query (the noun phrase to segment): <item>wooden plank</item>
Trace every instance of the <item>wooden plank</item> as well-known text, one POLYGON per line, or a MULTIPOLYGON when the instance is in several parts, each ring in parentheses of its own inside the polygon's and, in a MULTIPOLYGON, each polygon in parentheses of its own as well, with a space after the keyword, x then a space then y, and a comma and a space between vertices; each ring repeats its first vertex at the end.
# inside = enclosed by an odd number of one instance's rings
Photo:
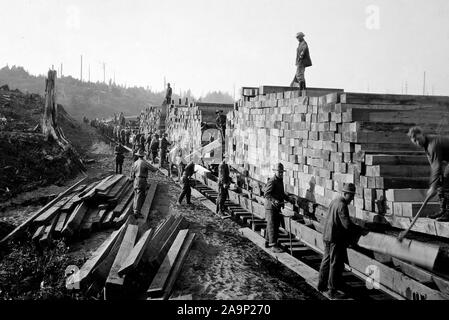
POLYGON ((171 272, 174 266, 176 260, 180 252, 181 248, 187 237, 189 230, 185 229, 179 231, 165 258, 160 266, 147 291, 147 295, 154 297, 160 296, 163 292, 165 286, 171 272))
POLYGON ((357 93, 346 92, 341 94, 341 103, 369 104, 375 104, 382 105, 386 104, 401 105, 420 105, 424 104, 431 105, 436 105, 449 106, 449 97, 443 96, 434 96, 412 95, 386 94, 379 94, 357 93))
POLYGON ((120 195, 123 191, 124 190, 129 187, 130 182, 127 177, 125 177, 121 180, 115 185, 113 187, 107 194, 108 197, 113 198, 119 198, 120 195))
POLYGON ((62 235, 66 237, 70 237, 74 235, 78 230, 83 219, 88 209, 88 206, 86 202, 82 202, 77 206, 72 214, 69 218, 67 222, 62 231, 62 235))
POLYGON ((45 230, 46 226, 44 225, 42 225, 38 227, 32 237, 32 241, 34 242, 38 242, 42 235, 45 230))
MULTIPOLYGON (((423 202, 426 197, 428 189, 389 189, 385 191, 386 201, 399 202, 423 202)), ((432 202, 438 201, 437 195, 436 195, 428 201, 432 202)))
POLYGON ((99 213, 99 209, 97 208, 90 208, 92 209, 88 209, 80 225, 80 232, 85 235, 87 235, 91 232, 92 228, 93 220, 98 214, 99 213))
POLYGON ((108 277, 106 281, 106 287, 105 285, 107 299, 117 297, 124 283, 124 277, 119 277, 118 272, 133 248, 135 243, 138 231, 138 226, 131 224, 128 226, 122 242, 119 249, 112 266, 108 277))
POLYGON ((435 274, 405 262, 393 257, 392 256, 392 261, 394 265, 407 275, 414 279, 418 280, 422 283, 433 283, 443 294, 449 295, 449 280, 440 277, 435 274))
POLYGON ((81 198, 83 200, 89 199, 93 197, 96 193, 97 192, 97 188, 101 188, 109 179, 113 177, 112 175, 105 177, 104 179, 96 183, 95 187, 94 187, 88 192, 84 194, 81 198))
POLYGON ((67 212, 61 212, 58 218, 58 221, 55 228, 54 233, 55 237, 58 237, 61 233, 66 221, 68 215, 67 212))
POLYGON ((50 244, 52 240, 53 237, 52 234, 58 220, 58 215, 57 215, 55 216, 54 216, 49 225, 47 225, 43 233, 41 239, 40 237, 39 243, 41 246, 50 244))
POLYGON ((365 165, 383 165, 385 164, 390 165, 429 165, 428 158, 424 155, 410 155, 406 156, 396 155, 383 155, 374 154, 370 155, 365 155, 365 165))
POLYGON ((113 225, 117 226, 124 222, 127 218, 128 217, 132 214, 133 210, 133 201, 130 201, 127 206, 123 211, 123 213, 119 216, 115 217, 112 222, 113 225))
POLYGON ((186 222, 182 216, 180 216, 177 220, 170 228, 166 234, 165 240, 155 256, 149 261, 157 264, 161 263, 167 252, 171 246, 177 235, 179 230, 185 227, 187 227, 187 223, 186 222))
POLYGON ((142 236, 132 250, 118 272, 119 276, 123 276, 128 273, 136 269, 146 249, 149 242, 153 236, 154 232, 154 229, 148 229, 142 236))
POLYGON ((124 224, 120 229, 113 232, 106 241, 103 242, 91 256, 83 265, 74 279, 76 279, 75 285, 79 288, 84 288, 86 283, 90 280, 93 270, 109 255, 113 256, 115 252, 111 249, 115 246, 118 248, 117 242, 121 243, 121 241, 127 228, 127 224, 124 224))
POLYGON ((158 184, 157 182, 151 182, 150 186, 147 192, 146 197, 141 209, 141 214, 142 214, 144 218, 140 220, 139 219, 139 224, 143 224, 147 221, 148 217, 155 194, 158 184))
POLYGON ((40 209, 34 214, 19 226, 17 227, 0 241, 0 245, 3 245, 8 241, 18 237, 19 236, 24 232, 37 217, 49 208, 51 207, 66 195, 82 183, 86 178, 84 178, 79 181, 63 192, 59 194, 56 198, 51 201, 46 205, 42 208, 40 209))
POLYGON ((130 186, 120 201, 114 209, 113 208, 114 215, 121 215, 126 207, 133 197, 134 195, 133 188, 131 184, 130 186))
POLYGON ((166 283, 166 284, 162 298, 166 300, 170 297, 175 283, 178 276, 181 271, 184 262, 188 255, 191 246, 195 238, 196 234, 194 233, 189 233, 188 237, 184 243, 173 267, 169 278, 166 283))
POLYGON ((34 222, 37 223, 45 223, 51 220, 60 210, 60 208, 72 198, 76 195, 70 195, 65 197, 64 197, 47 210, 37 217, 34 222))
POLYGON ((114 185, 125 176, 121 175, 123 174, 116 174, 100 185, 96 188, 97 192, 102 193, 106 192, 106 191, 114 185))

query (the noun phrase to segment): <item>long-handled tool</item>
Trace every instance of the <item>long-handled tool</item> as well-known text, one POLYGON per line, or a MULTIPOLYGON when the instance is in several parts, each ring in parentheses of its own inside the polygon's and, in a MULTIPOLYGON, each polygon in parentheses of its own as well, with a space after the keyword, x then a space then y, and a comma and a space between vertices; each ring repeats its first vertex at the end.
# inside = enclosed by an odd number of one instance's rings
POLYGON ((401 242, 411 229, 414 225, 419 217, 423 209, 426 205, 430 199, 433 195, 434 194, 428 194, 418 212, 412 221, 410 225, 407 230, 401 232, 398 237, 398 241, 401 242))

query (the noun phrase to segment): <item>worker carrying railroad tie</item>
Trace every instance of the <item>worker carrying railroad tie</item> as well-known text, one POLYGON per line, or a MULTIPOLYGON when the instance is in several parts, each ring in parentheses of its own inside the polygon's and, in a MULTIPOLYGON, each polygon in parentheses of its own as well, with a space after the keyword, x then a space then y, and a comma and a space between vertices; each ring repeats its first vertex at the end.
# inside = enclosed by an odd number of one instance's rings
POLYGON ((186 202, 189 206, 191 203, 191 186, 192 184, 191 177, 195 172, 194 167, 195 169, 195 164, 193 160, 185 167, 185 169, 181 179, 182 185, 182 191, 178 199, 178 205, 181 205, 182 203, 183 198, 186 197, 186 202))
POLYGON ((285 171, 282 163, 278 163, 274 169, 275 173, 274 177, 270 178, 267 183, 264 190, 265 202, 265 214, 267 222, 267 239, 266 246, 272 248, 272 251, 278 253, 284 251, 279 247, 277 242, 282 215, 281 214, 281 210, 284 206, 286 201, 290 201, 290 196, 284 192, 283 175, 285 171))
POLYGON ((344 265, 347 260, 347 247, 354 242, 358 235, 365 234, 362 228, 354 224, 350 219, 348 206, 352 201, 356 192, 356 188, 354 184, 350 183, 343 186, 343 195, 335 199, 331 202, 325 222, 323 231, 324 253, 321 264, 319 274, 318 290, 321 292, 328 291, 328 295, 333 299, 344 298, 345 295, 338 291, 343 288, 342 278, 342 274, 344 270, 344 265))
POLYGON ((135 155, 139 157, 133 164, 131 170, 131 179, 133 180, 134 196, 133 208, 134 216, 138 219, 144 217, 141 213, 141 208, 145 199, 146 192, 147 188, 147 183, 148 171, 154 172, 158 170, 150 164, 150 163, 143 159, 145 155, 144 151, 141 148, 135 155))
POLYGON ((229 189, 231 183, 229 166, 226 162, 229 154, 225 153, 223 161, 220 164, 218 168, 218 196, 216 202, 216 213, 221 215, 225 215, 225 202, 229 197, 228 189, 229 189))
POLYGON ((312 66, 312 62, 310 57, 309 48, 307 43, 304 39, 305 35, 300 31, 296 36, 299 43, 297 50, 296 61, 296 65, 297 69, 294 77, 292 82, 290 86, 295 87, 297 83, 301 91, 306 89, 305 70, 308 67, 312 66))
POLYGON ((428 135, 419 127, 413 127, 409 129, 408 135, 412 143, 419 147, 423 148, 426 154, 431 167, 430 186, 427 195, 431 198, 438 192, 440 204, 440 211, 428 217, 441 222, 449 222, 449 167, 447 163, 449 160, 449 137, 434 135, 428 135), (444 165, 443 162, 447 162, 444 165))
POLYGON ((226 117, 223 113, 223 110, 216 110, 216 116, 217 114, 216 121, 216 125, 218 130, 220 130, 222 138, 222 140, 223 142, 225 138, 226 128, 226 117))
POLYGON ((126 151, 120 142, 116 144, 115 150, 116 170, 116 174, 122 174, 122 170, 124 159, 124 155, 122 154, 126 151))
POLYGON ((156 159, 158 154, 159 144, 159 136, 157 133, 153 135, 153 138, 150 145, 152 158, 151 159, 152 163, 154 164, 156 163, 156 159))

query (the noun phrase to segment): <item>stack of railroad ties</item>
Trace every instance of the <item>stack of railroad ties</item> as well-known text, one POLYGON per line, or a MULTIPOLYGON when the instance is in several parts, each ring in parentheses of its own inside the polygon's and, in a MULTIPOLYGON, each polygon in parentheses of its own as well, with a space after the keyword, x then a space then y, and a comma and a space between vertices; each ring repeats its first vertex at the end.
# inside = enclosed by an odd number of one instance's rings
MULTIPOLYGON (((354 204, 349 206, 351 216, 363 221, 388 223, 398 228, 407 228, 425 198, 430 168, 423 151, 413 146, 407 136, 407 130, 417 124, 429 133, 449 134, 447 126, 441 126, 442 116, 449 113, 449 97, 386 95, 346 93, 338 89, 308 89, 303 96, 292 88, 263 86, 259 88, 243 88, 239 109, 228 113, 227 134, 227 150, 230 155, 230 164, 240 171, 247 170, 250 177, 265 183, 272 175, 272 165, 281 161, 288 172, 284 175, 285 188, 287 192, 306 198, 317 204, 316 216, 324 216, 330 203, 341 191, 344 183, 355 183, 357 188, 354 204)), ((412 230, 449 238, 449 228, 434 220, 420 219, 412 230)), ((439 211, 439 204, 434 197, 427 205, 422 216, 439 211)))
POLYGON ((118 228, 98 248, 79 270, 73 270, 67 279, 68 289, 80 289, 89 297, 98 297, 101 292, 106 300, 125 297, 166 299, 170 297, 175 282, 195 236, 187 228, 189 223, 181 216, 170 215, 154 229, 149 228, 148 218, 157 188, 157 182, 151 181, 141 211, 143 218, 136 220, 132 214, 133 204, 133 183, 123 175, 111 175, 101 180, 84 185, 79 182, 58 196, 1 241, 3 243, 28 232, 35 244, 41 247, 51 245, 54 239, 62 239, 72 242, 86 237, 92 232, 111 227, 118 228))

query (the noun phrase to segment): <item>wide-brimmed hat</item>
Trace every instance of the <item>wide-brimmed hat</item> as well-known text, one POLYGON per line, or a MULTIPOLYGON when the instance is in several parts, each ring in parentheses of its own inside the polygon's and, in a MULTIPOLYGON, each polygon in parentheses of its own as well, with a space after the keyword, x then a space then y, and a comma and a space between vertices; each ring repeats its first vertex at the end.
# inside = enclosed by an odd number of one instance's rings
POLYGON ((139 149, 135 154, 136 156, 143 157, 145 156, 145 152, 141 149, 139 149))
POLYGON ((278 163, 274 169, 273 170, 273 171, 277 171, 286 172, 282 163, 278 163))
POLYGON ((355 194, 356 192, 356 186, 352 183, 347 183, 349 184, 344 184, 342 192, 344 193, 348 193, 355 194))
POLYGON ((296 38, 301 38, 305 37, 305 34, 303 32, 299 32, 296 34, 296 38))

